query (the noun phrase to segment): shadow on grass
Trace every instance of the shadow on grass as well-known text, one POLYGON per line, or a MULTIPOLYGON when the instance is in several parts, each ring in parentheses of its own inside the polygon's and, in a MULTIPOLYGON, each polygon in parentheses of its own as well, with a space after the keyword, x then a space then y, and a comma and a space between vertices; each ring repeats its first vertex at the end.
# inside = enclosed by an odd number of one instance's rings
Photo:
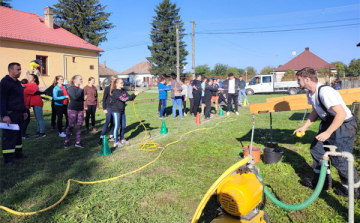
MULTIPOLYGON (((135 122, 130 125, 126 126, 125 131, 126 132, 132 131, 128 139, 129 140, 136 137, 137 136, 141 133, 145 131, 144 127, 142 126, 140 122, 135 122)), ((153 129, 158 129, 156 126, 155 128, 150 126, 150 123, 146 123, 146 121, 145 120, 141 120, 141 121, 145 126, 148 131, 155 130, 153 129)))
MULTIPOLYGON (((296 112, 292 114, 289 118, 289 120, 296 121, 302 121, 304 117, 305 111, 304 113, 296 112)), ((309 111, 308 111, 305 116, 304 122, 306 121, 309 114, 309 111)))

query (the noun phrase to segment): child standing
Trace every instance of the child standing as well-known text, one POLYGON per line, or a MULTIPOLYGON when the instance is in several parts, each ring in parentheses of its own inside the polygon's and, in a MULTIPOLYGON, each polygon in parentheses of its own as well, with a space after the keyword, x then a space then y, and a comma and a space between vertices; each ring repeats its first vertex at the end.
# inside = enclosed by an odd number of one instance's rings
POLYGON ((91 117, 92 131, 96 132, 97 130, 95 126, 95 116, 96 110, 99 106, 98 99, 97 89, 94 85, 95 83, 95 79, 94 77, 90 77, 88 81, 89 81, 89 84, 88 85, 84 87, 84 100, 85 100, 84 104, 84 108, 86 111, 86 117, 85 121, 86 125, 86 133, 90 132, 89 131, 89 125, 90 115, 91 117))
POLYGON ((84 86, 82 85, 83 81, 81 76, 80 75, 77 75, 73 76, 71 81, 71 85, 68 89, 68 93, 70 100, 69 106, 68 109, 68 113, 69 125, 66 130, 66 137, 64 145, 65 148, 69 147, 69 143, 71 134, 74 126, 77 125, 76 128, 76 140, 75 147, 84 148, 83 144, 81 142, 81 131, 82 125, 84 118, 84 89, 83 91, 84 86))
POLYGON ((64 78, 61 76, 56 76, 54 82, 53 97, 57 119, 57 125, 59 133, 59 137, 66 137, 66 134, 63 132, 62 127, 62 121, 63 115, 65 115, 66 121, 66 128, 68 125, 68 115, 67 111, 68 101, 69 95, 68 97, 66 86, 62 85, 64 84, 64 78))
POLYGON ((182 88, 182 98, 183 112, 184 116, 187 116, 186 105, 187 96, 188 92, 188 88, 185 82, 187 80, 184 78, 182 78, 180 83, 182 88))
POLYGON ((159 94, 159 99, 161 103, 161 107, 159 113, 160 120, 161 119, 166 117, 165 114, 166 103, 167 103, 168 90, 171 90, 171 86, 172 85, 166 86, 165 78, 164 77, 160 77, 159 82, 160 82, 158 86, 159 94))
POLYGON ((205 113, 205 118, 206 120, 210 120, 211 102, 212 97, 213 93, 214 92, 218 91, 219 87, 217 86, 219 85, 213 84, 213 80, 210 78, 204 82, 205 84, 205 91, 203 99, 203 104, 204 102, 206 106, 205 113))
POLYGON ((114 147, 122 146, 124 144, 128 144, 128 142, 124 137, 125 130, 126 124, 125 108, 126 104, 124 104, 128 101, 136 99, 134 98, 141 92, 135 91, 135 93, 131 95, 129 95, 127 91, 123 88, 124 84, 123 80, 121 78, 117 78, 111 86, 110 93, 112 100, 113 104, 112 105, 112 113, 115 125, 114 132, 114 147), (118 137, 118 132, 120 128, 120 141, 118 137))

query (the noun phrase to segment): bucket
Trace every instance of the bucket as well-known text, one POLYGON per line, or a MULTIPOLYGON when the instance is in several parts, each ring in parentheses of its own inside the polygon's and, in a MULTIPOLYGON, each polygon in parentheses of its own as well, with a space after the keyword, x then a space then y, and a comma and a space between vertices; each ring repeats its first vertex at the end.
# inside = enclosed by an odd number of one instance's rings
MULTIPOLYGON (((255 163, 259 162, 260 160, 261 148, 256 146, 253 146, 252 149, 252 154, 250 154, 254 156, 254 159, 255 163)), ((244 146, 243 149, 243 153, 244 157, 248 155, 249 155, 250 151, 250 146, 244 146)))
POLYGON ((267 164, 276 163, 280 161, 281 157, 282 157, 284 152, 283 151, 272 148, 265 148, 264 151, 264 157, 263 155, 264 163, 267 164))

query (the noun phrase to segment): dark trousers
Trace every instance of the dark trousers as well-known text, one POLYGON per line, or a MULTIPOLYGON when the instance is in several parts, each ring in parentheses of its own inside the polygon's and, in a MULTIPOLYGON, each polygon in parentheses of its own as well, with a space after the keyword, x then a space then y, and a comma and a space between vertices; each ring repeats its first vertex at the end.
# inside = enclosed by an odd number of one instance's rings
POLYGON ((205 118, 210 118, 211 104, 211 99, 202 100, 205 102, 205 107, 206 105, 205 110, 205 118))
POLYGON ((107 135, 106 134, 106 133, 109 123, 110 125, 110 135, 113 135, 114 131, 114 123, 112 113, 112 109, 113 108, 109 107, 105 109, 107 110, 106 118, 105 122, 102 128, 101 136, 107 135))
POLYGON ((51 126, 54 127, 56 126, 56 111, 55 107, 54 100, 52 100, 51 105, 51 110, 52 108, 51 113, 51 126))
MULTIPOLYGON (((334 145, 338 147, 337 152, 344 152, 344 151, 352 153, 354 146, 354 139, 357 132, 357 125, 355 119, 353 119, 343 123, 330 137, 327 141, 323 142, 319 141, 316 139, 312 142, 310 150, 313 159, 313 163, 314 171, 316 174, 320 173, 321 165, 321 159, 325 152, 323 145, 334 145)), ((342 183, 344 185, 348 185, 347 178, 348 180, 348 164, 347 159, 343 157, 333 156, 329 156, 331 161, 331 165, 337 169, 342 183)), ((329 117, 326 121, 322 121, 320 125, 318 134, 322 133, 328 129, 332 122, 334 117, 329 117)), ((354 183, 359 182, 359 178, 356 170, 354 167, 354 183)))
POLYGON ((160 111, 161 112, 162 103, 162 99, 159 99, 158 109, 158 113, 160 114, 161 117, 160 111))
POLYGON ((24 136, 26 135, 27 128, 30 122, 30 109, 26 109, 26 112, 28 115, 27 119, 23 121, 22 127, 21 130, 21 135, 24 136))
POLYGON ((182 97, 183 113, 187 114, 185 113, 187 113, 186 108, 186 103, 185 99, 186 99, 184 95, 182 97))
POLYGON ((193 113, 194 101, 194 99, 193 98, 189 98, 190 102, 190 113, 193 113))
POLYGON ((2 150, 4 161, 5 163, 10 161, 14 158, 21 156, 22 152, 22 141, 21 130, 23 123, 23 112, 16 112, 14 111, 9 113, 8 115, 11 120, 11 124, 18 124, 20 128, 20 130, 19 131, 13 130, 9 130, 3 129, 2 132, 2 150))
POLYGON ((66 126, 67 128, 69 124, 68 120, 67 105, 61 105, 63 106, 57 105, 55 105, 55 107, 57 118, 57 125, 59 133, 63 132, 62 126, 63 128, 62 121, 63 117, 65 114, 66 122, 66 126))
POLYGON ((91 122, 93 129, 95 126, 95 117, 96 109, 96 105, 87 105, 86 116, 85 122, 86 124, 86 128, 89 129, 89 125, 90 115, 91 117, 91 122))
POLYGON ((194 105, 193 108, 192 112, 194 115, 196 117, 200 103, 201 98, 201 94, 193 94, 194 105))
POLYGON ((235 108, 236 113, 238 110, 238 95, 236 94, 228 94, 228 99, 227 97, 228 102, 227 111, 229 112, 231 109, 231 104, 233 101, 235 108))

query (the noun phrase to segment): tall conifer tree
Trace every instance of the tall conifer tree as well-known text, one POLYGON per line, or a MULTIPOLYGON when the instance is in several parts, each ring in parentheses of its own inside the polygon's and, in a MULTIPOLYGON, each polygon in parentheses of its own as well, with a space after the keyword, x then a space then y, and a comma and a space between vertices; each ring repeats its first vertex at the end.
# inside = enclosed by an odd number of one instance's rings
POLYGON ((101 5, 98 0, 58 0, 58 3, 54 5, 54 13, 55 23, 70 32, 96 46, 97 46, 102 42, 107 41, 106 36, 108 32, 105 31, 114 27, 114 25, 108 21, 111 13, 103 12, 107 6, 101 5))
POLYGON ((11 3, 10 5, 11 0, 0 0, 0 6, 9 7, 7 8, 12 8, 11 3))
POLYGON ((158 5, 157 5, 155 10, 156 14, 153 18, 151 25, 152 27, 150 35, 150 38, 153 44, 147 48, 151 51, 151 56, 146 59, 154 65, 150 70, 151 74, 158 75, 168 74, 166 75, 176 74, 176 26, 178 26, 179 32, 179 41, 180 63, 180 71, 182 72, 186 64, 185 60, 188 53, 185 48, 187 46, 183 40, 185 30, 183 27, 184 24, 180 18, 179 12, 181 8, 177 8, 176 3, 172 3, 168 0, 164 0, 158 5))

